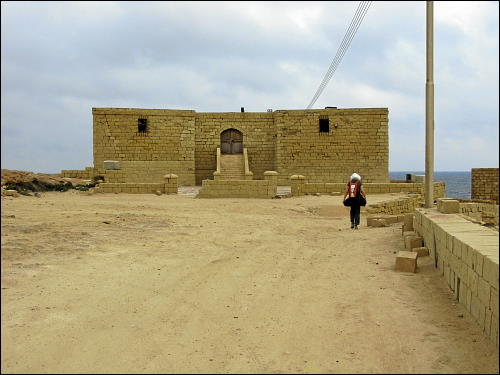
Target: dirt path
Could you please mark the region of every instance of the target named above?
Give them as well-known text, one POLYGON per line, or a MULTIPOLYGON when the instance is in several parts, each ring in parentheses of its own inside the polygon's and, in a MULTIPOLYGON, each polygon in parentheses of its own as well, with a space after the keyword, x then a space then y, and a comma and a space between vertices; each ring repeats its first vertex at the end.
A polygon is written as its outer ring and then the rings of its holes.
MULTIPOLYGON (((335 373, 498 373, 498 352, 457 304, 432 265, 421 263, 418 274, 397 273, 393 270, 396 251, 402 248, 401 227, 349 229, 346 209, 339 204, 341 197, 328 196, 265 200, 230 199, 206 200, 185 196, 127 195, 82 195, 72 191, 64 193, 46 193, 41 197, 2 197, 2 295, 1 372, 74 373, 272 373, 276 372, 335 373)), ((369 197, 371 204, 389 197, 381 195, 369 197)))

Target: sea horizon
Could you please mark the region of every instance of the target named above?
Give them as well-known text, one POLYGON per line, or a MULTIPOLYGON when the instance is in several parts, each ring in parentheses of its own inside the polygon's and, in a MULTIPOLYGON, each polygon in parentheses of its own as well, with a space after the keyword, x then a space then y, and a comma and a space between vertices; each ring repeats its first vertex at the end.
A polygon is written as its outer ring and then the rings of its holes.
MULTIPOLYGON (((471 170, 466 171, 434 171, 434 181, 441 181, 445 182, 445 193, 446 197, 454 198, 471 199, 471 170)), ((406 180, 406 174, 425 174, 425 171, 390 171, 389 174, 391 180, 406 180)))

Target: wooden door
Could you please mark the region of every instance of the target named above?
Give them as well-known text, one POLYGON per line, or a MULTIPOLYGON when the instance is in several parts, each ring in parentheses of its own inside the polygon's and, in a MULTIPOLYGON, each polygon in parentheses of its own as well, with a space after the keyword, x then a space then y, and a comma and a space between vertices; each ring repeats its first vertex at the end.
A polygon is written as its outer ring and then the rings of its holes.
POLYGON ((243 152, 243 134, 239 131, 235 129, 228 129, 221 133, 221 153, 228 154, 237 154, 243 152))

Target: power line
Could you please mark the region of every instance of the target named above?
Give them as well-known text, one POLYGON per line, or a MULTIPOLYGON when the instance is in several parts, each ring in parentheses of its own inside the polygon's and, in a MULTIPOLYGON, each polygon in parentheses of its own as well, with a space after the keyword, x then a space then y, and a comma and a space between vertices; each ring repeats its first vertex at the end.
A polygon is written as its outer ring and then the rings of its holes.
POLYGON ((355 13, 347 31, 329 68, 316 92, 307 108, 308 110, 312 107, 319 97, 335 72, 355 35, 358 29, 372 2, 373 1, 361 1, 355 13))
POLYGON ((361 1, 358 5, 358 7, 346 33, 338 50, 337 53, 320 85, 315 94, 312 101, 308 108, 312 107, 312 102, 315 102, 323 90, 334 71, 335 70, 342 52, 345 51, 345 47, 347 46, 347 42, 352 33, 354 29, 353 26, 359 21, 361 13, 360 9, 364 8, 365 2, 361 1))
POLYGON ((329 69, 323 80, 314 97, 315 102, 321 93, 326 86, 339 65, 342 58, 350 44, 353 38, 355 33, 359 27, 363 12, 367 11, 367 6, 366 2, 360 2, 358 9, 345 36, 341 45, 339 48, 335 57, 331 64, 329 69))

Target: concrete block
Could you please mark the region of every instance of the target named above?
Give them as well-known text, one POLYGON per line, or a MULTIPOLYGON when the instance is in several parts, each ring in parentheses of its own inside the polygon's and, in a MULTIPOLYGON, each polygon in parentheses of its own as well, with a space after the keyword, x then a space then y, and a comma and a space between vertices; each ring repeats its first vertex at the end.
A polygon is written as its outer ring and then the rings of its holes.
POLYGON ((412 251, 417 253, 417 257, 419 257, 428 256, 429 254, 429 249, 428 251, 427 247, 415 247, 411 249, 413 250, 412 251))
POLYGON ((404 251, 399 251, 396 258, 396 265, 395 267, 396 271, 408 272, 412 272, 415 273, 417 268, 417 254, 416 252, 404 251))

